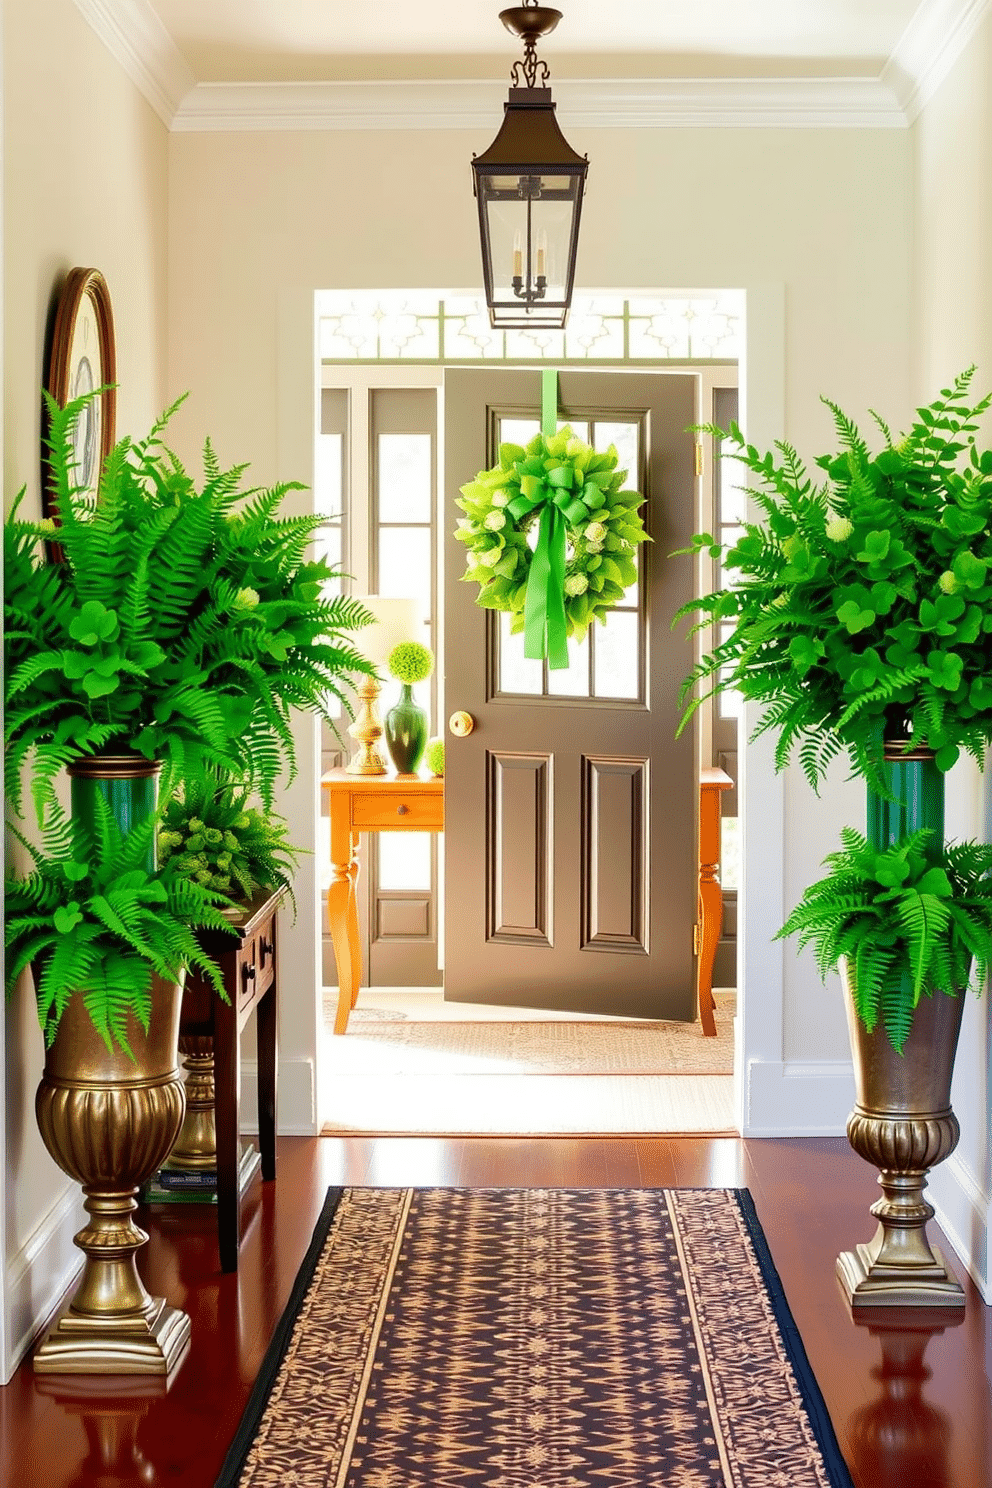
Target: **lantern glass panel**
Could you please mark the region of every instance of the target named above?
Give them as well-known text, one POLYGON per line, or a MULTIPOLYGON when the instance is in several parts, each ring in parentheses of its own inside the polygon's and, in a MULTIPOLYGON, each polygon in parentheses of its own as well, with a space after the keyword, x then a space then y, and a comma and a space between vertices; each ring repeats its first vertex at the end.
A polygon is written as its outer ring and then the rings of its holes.
POLYGON ((491 279, 491 303, 501 323, 563 324, 562 312, 569 292, 570 265, 574 247, 581 178, 546 174, 525 176, 503 175, 484 177, 480 182, 491 279))

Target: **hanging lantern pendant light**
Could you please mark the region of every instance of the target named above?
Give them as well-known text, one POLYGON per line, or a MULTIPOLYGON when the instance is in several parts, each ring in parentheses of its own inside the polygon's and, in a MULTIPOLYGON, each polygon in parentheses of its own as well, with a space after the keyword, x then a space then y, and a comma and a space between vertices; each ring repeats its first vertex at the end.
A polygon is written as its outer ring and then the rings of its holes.
POLYGON ((555 117, 547 63, 536 57, 536 43, 556 27, 562 12, 529 0, 523 4, 500 12, 500 19, 506 28, 524 41, 524 58, 514 63, 503 125, 489 149, 473 159, 474 188, 478 203, 486 296, 493 327, 564 328, 571 305, 581 204, 589 158, 577 154, 564 139, 555 117))

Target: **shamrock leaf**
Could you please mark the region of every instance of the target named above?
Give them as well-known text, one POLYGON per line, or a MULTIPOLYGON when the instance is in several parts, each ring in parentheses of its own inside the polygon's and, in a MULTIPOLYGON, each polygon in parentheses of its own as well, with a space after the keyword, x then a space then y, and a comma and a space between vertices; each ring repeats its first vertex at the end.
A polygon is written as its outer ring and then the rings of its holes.
POLYGON ((146 670, 162 663, 166 658, 165 653, 159 645, 153 642, 140 642, 132 647, 130 653, 130 659, 138 666, 146 670))
POLYGON ((847 600, 836 612, 837 619, 845 626, 849 633, 856 634, 870 626, 876 618, 874 610, 862 609, 856 600, 847 600))
POLYGON ((876 862, 874 876, 877 882, 885 887, 898 888, 910 877, 911 869, 904 855, 899 853, 893 854, 886 853, 879 856, 876 862))
POLYGON ((943 636, 951 637, 956 635, 957 629, 954 622, 964 614, 966 606, 960 596, 941 594, 935 602, 924 599, 920 605, 920 623, 924 630, 943 636))
POLYGON ((971 552, 966 550, 956 557, 952 565, 952 570, 959 583, 971 589, 978 589, 982 588, 986 580, 988 569, 986 562, 974 556, 971 552))
POLYGON ((962 658, 954 652, 932 651, 926 659, 930 678, 934 685, 951 692, 955 691, 960 684, 964 664, 962 658))
POLYGON ((874 530, 867 533, 864 549, 856 554, 856 558, 860 562, 876 565, 882 562, 888 556, 891 540, 891 534, 885 530, 874 530))
POLYGON ((69 633, 72 638, 87 646, 95 646, 102 640, 113 640, 119 633, 119 625, 115 611, 107 610, 99 600, 88 600, 69 624, 69 633))
POLYGON ((65 677, 70 680, 81 680, 91 668, 91 658, 87 653, 80 651, 63 651, 62 656, 62 666, 65 677))
POLYGON ((873 648, 869 647, 864 651, 859 659, 859 664, 852 673, 850 679, 852 686, 858 690, 868 690, 876 686, 885 678, 885 667, 880 656, 873 648))
POLYGON ((88 863, 82 863, 72 860, 63 861, 62 867, 64 875, 70 882, 79 882, 86 878, 90 871, 88 863))
POLYGON ((953 896, 953 889, 947 874, 943 868, 933 867, 922 877, 916 886, 919 893, 932 895, 941 898, 949 898, 953 896))
POLYGON ((57 907, 53 915, 53 922, 57 931, 61 934, 69 934, 77 924, 81 924, 84 918, 78 902, 73 900, 66 905, 57 907))
POLYGON ((95 671, 91 671, 82 679, 82 690, 92 699, 107 696, 117 690, 120 684, 119 676, 115 673, 108 677, 101 676, 95 671))
POLYGON ((898 591, 894 585, 886 582, 875 582, 871 588, 871 603, 877 614, 885 614, 890 611, 898 595, 898 591))

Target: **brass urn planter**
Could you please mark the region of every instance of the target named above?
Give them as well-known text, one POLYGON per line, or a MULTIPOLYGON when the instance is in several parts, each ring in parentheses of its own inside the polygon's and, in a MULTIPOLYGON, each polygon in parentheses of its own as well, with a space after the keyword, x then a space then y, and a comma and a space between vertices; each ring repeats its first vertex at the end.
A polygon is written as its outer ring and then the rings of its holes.
POLYGON ((178 1364, 188 1345, 191 1324, 184 1313, 148 1293, 136 1272, 136 1253, 149 1237, 132 1222, 138 1188, 156 1171, 172 1147, 183 1120, 185 1098, 177 1057, 181 987, 155 977, 148 1034, 130 1017, 128 1035, 135 1061, 117 1048, 110 1052, 91 1022, 80 995, 71 997, 47 1056, 36 1099, 36 1114, 43 1141, 56 1163, 83 1187, 89 1221, 74 1239, 87 1258, 82 1277, 71 1302, 33 1356, 38 1373, 167 1374, 178 1364))
POLYGON ((880 1169, 879 1183, 884 1195, 870 1209, 879 1222, 874 1239, 838 1256, 837 1272, 853 1308, 902 1307, 963 1308, 965 1294, 938 1249, 928 1242, 926 1225, 935 1212, 923 1196, 928 1170, 949 1156, 959 1141, 959 1125, 950 1105, 951 1081, 965 998, 937 992, 920 998, 902 1055, 895 1051, 881 1021, 870 1034, 856 1016, 849 981, 849 969, 842 961, 841 970, 855 1071, 856 1103, 847 1123, 847 1137, 857 1154, 880 1169))

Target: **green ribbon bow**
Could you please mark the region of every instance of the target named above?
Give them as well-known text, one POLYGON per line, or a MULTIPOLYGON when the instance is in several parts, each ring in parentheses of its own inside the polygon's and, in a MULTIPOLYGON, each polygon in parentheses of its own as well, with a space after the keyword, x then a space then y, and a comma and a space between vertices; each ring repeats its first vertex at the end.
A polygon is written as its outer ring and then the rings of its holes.
MULTIPOLYGON (((528 576, 524 613, 524 654, 529 659, 547 659, 550 669, 566 669, 568 664, 564 585, 567 528, 591 516, 604 502, 597 475, 584 476, 566 458, 533 456, 513 466, 520 479, 520 494, 507 503, 507 513, 516 521, 540 509, 538 537, 528 576)), ((542 371, 542 433, 547 440, 555 436, 557 420, 557 371, 542 371)))

